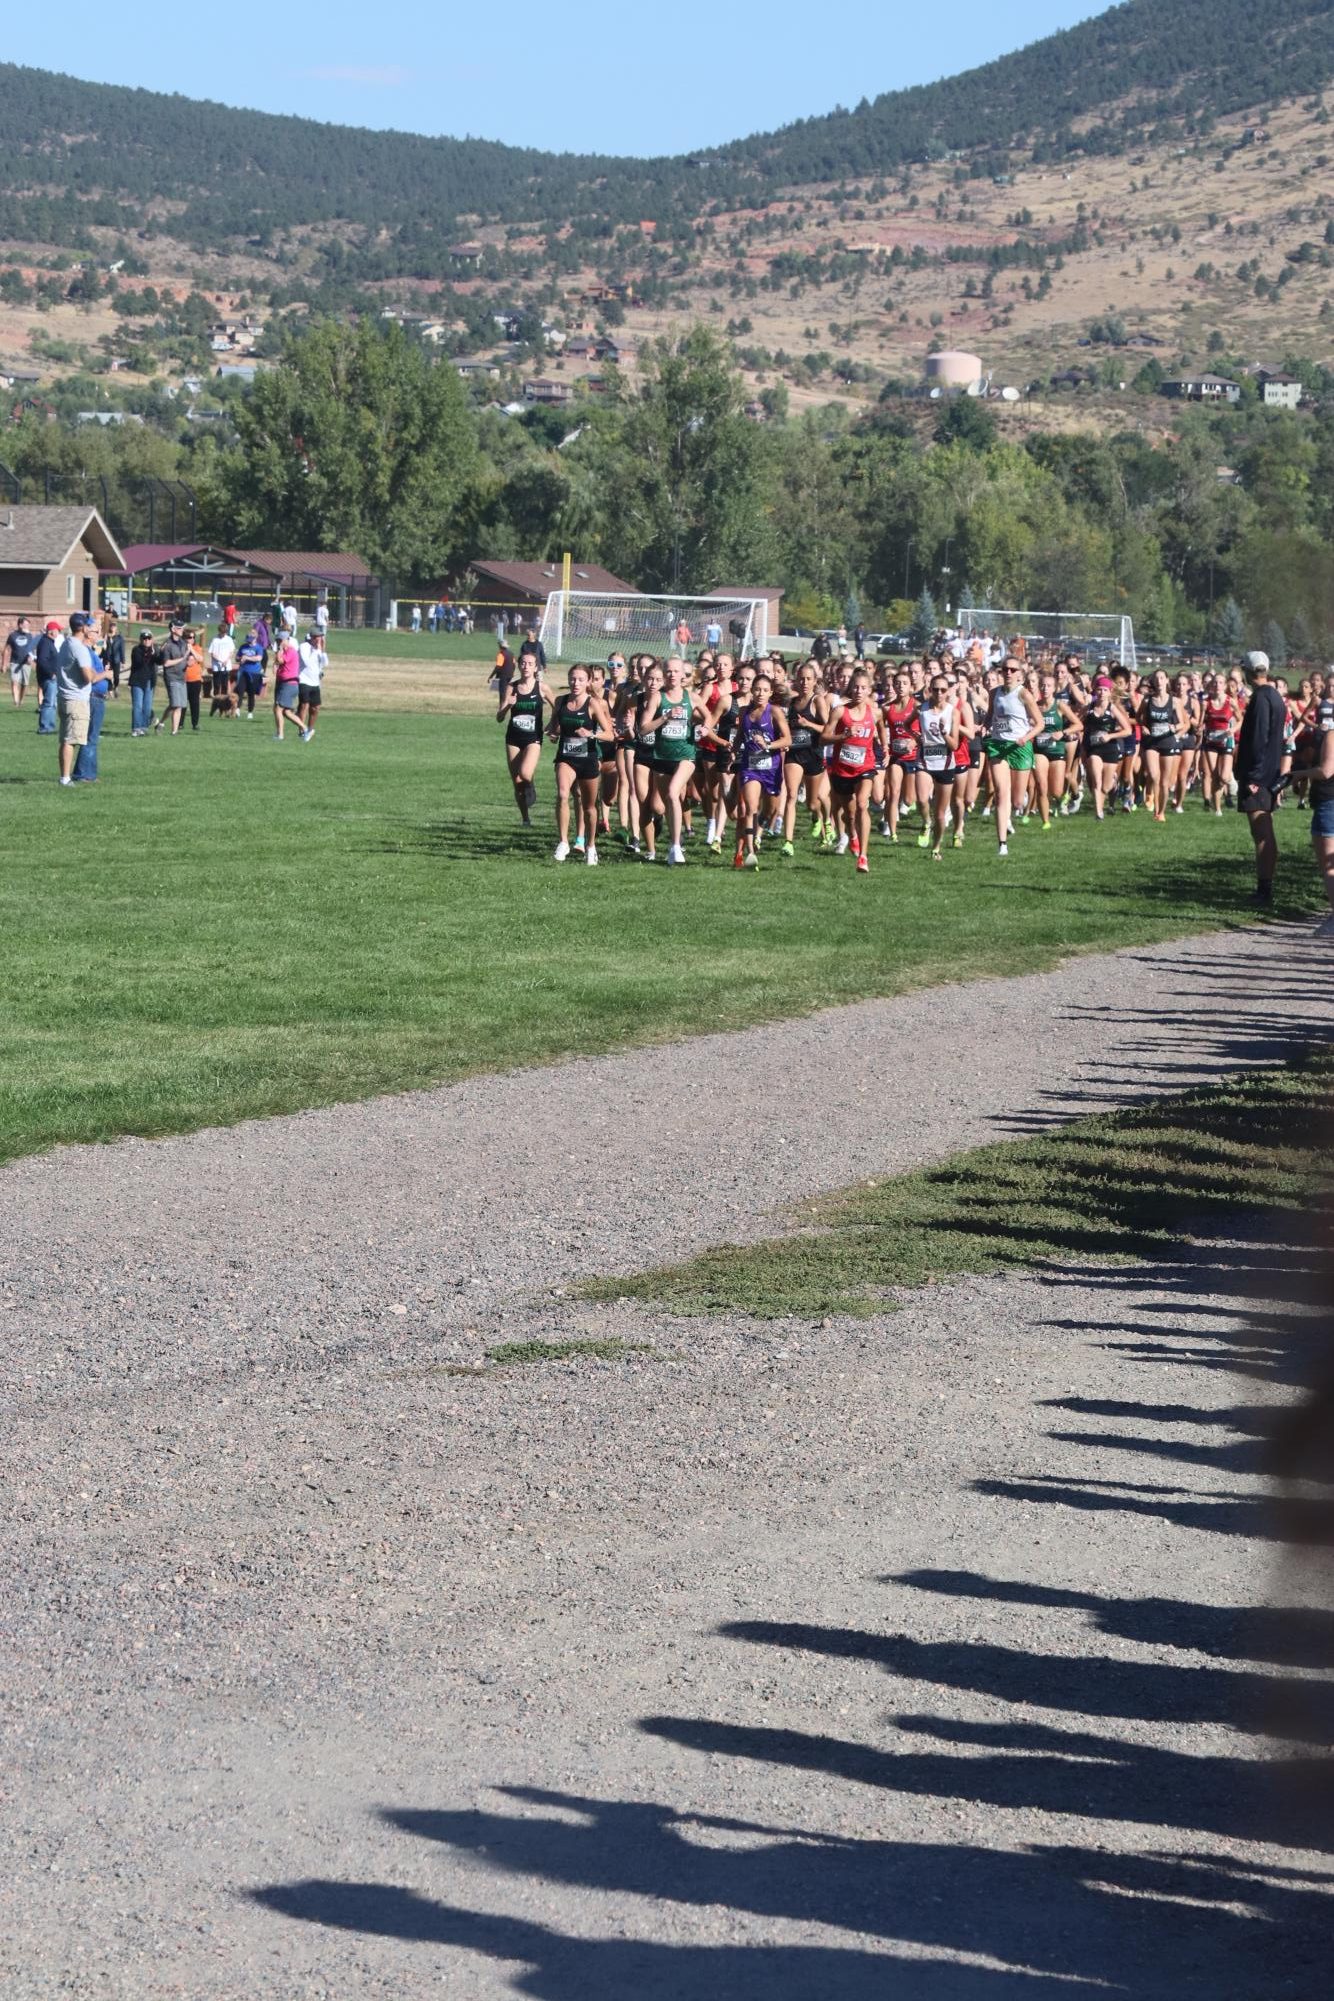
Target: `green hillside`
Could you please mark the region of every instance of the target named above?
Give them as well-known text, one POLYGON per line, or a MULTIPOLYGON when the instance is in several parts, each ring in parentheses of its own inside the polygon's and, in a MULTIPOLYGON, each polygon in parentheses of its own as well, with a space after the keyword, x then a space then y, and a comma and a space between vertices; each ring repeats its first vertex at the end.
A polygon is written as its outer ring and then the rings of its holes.
POLYGON ((441 139, 324 125, 0 64, 0 86, 13 115, 0 161, 0 238, 80 246, 89 227, 137 228, 150 201, 172 204, 169 234, 206 249, 248 240, 264 246, 299 226, 335 222, 389 229, 389 267, 413 275, 438 274, 463 217, 513 223, 582 222, 586 230, 647 217, 684 224, 710 202, 760 201, 775 187, 883 173, 949 148, 971 149, 978 168, 991 170, 1016 147, 1043 158, 1073 150, 1111 152, 1170 126, 1197 133, 1216 117, 1320 89, 1334 74, 1334 8, 1320 0, 1128 0, 1128 4, 1001 59, 939 83, 896 92, 697 156, 646 161, 547 153, 473 139, 441 139))

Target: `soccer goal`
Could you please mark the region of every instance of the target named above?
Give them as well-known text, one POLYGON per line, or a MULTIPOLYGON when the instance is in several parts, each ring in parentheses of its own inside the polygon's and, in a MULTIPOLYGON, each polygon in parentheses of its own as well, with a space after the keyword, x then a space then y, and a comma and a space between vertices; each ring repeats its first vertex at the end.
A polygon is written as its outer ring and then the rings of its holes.
POLYGON ((600 660, 612 651, 666 653, 705 646, 715 631, 721 636, 713 642, 737 658, 749 658, 768 644, 768 600, 640 594, 615 594, 558 590, 549 594, 539 635, 549 660, 600 660))
POLYGON ((1136 648, 1132 619, 1128 615, 1066 612, 1039 612, 982 607, 959 611, 960 628, 966 638, 981 633, 1006 642, 1022 636, 1030 656, 1037 651, 1052 651, 1061 656, 1074 651, 1097 663, 1113 663, 1135 669, 1137 665, 1136 648))

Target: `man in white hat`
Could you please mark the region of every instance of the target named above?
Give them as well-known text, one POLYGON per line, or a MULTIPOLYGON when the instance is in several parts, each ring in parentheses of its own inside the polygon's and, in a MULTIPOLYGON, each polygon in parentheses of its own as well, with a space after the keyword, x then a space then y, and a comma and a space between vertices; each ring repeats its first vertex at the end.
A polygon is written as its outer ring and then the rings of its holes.
POLYGON ((1238 737, 1234 765, 1239 810, 1246 813, 1255 850, 1257 880, 1254 901, 1265 906, 1272 904, 1274 879, 1278 857, 1272 817, 1280 788, 1280 772, 1284 749, 1286 706, 1282 696, 1271 682, 1269 656, 1260 650, 1246 655, 1246 673, 1252 689, 1238 737))

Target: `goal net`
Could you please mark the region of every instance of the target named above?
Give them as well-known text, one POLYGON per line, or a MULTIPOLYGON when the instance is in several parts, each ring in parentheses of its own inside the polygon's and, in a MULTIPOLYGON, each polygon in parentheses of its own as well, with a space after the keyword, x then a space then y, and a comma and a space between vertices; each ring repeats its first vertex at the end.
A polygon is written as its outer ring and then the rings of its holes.
POLYGON ((1007 643, 1021 637, 1031 658, 1036 652, 1050 652, 1060 656, 1073 651, 1090 660, 1136 668, 1136 647, 1131 617, 1119 614, 1043 612, 980 607, 959 611, 959 625, 965 637, 984 635, 1007 643))
POLYGON ((548 597, 539 636, 549 659, 598 660, 614 650, 664 655, 675 650, 697 649, 711 643, 739 658, 749 658, 768 644, 768 602, 763 599, 554 591, 548 597))

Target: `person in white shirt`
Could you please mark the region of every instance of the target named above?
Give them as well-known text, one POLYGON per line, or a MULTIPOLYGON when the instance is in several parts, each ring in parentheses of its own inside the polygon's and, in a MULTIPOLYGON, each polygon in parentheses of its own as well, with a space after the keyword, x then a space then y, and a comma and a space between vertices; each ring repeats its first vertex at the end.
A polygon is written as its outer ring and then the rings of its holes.
POLYGON ((706 624, 704 632, 705 643, 708 648, 716 650, 721 646, 723 634, 722 624, 714 617, 706 624))
POLYGON ((210 715, 235 715, 234 678, 236 646, 224 624, 211 642, 209 648, 209 661, 211 680, 211 698, 210 715))
POLYGON ((322 634, 313 627, 299 647, 298 718, 302 742, 308 742, 313 738, 322 702, 322 679, 329 663, 322 634))
POLYGON ((327 633, 329 622, 329 612, 327 602, 322 595, 316 607, 314 624, 322 640, 327 633))
POLYGON ((283 607, 284 624, 287 631, 295 638, 298 621, 298 611, 294 603, 288 603, 283 607))

